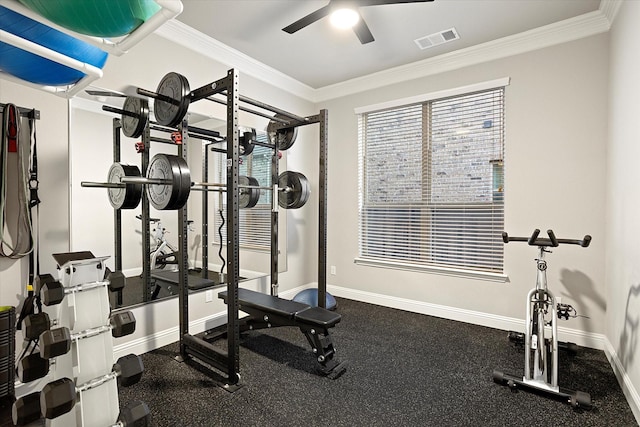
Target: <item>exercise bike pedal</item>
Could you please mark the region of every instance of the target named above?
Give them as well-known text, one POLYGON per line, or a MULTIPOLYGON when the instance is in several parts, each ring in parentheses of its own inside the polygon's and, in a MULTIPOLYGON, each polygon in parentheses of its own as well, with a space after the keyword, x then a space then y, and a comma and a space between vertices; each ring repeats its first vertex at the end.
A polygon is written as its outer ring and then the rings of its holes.
POLYGON ((509 331, 508 333, 508 337, 509 341, 517 345, 524 345, 525 335, 526 334, 518 332, 514 331, 509 331))
POLYGON ((590 409, 592 406, 590 395, 588 393, 577 391, 570 396, 569 402, 571 406, 577 409, 590 409))

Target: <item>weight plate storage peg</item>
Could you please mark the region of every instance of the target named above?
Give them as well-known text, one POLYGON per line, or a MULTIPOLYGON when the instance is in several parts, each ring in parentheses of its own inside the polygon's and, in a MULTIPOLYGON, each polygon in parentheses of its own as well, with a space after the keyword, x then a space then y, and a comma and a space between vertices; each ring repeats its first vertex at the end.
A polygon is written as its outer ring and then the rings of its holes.
MULTIPOLYGON (((142 194, 142 185, 138 184, 126 184, 122 187, 112 188, 108 188, 108 195, 110 203, 114 209, 134 209, 139 205, 142 194)), ((141 174, 137 166, 123 164, 116 162, 110 168, 108 174, 108 183, 120 183, 123 177, 139 177, 141 174)))
POLYGON ((278 198, 278 202, 281 207, 287 209, 297 209, 303 206, 307 202, 311 192, 309 183, 306 177, 302 173, 290 171, 285 171, 279 175, 278 182, 279 191, 278 198))
POLYGON ((176 210, 182 208, 187 201, 190 191, 191 185, 190 172, 185 160, 180 157, 166 154, 157 154, 152 160, 149 165, 147 173, 147 178, 154 181, 159 180, 165 182, 158 184, 149 183, 147 186, 147 193, 149 201, 154 208, 160 210, 176 210))
MULTIPOLYGON (((267 133, 270 143, 276 144, 279 150, 287 150, 293 145, 297 137, 297 127, 278 129, 281 123, 272 119, 267 126, 267 133)), ((284 115, 276 113, 275 118, 290 121, 291 119, 284 115)))
POLYGON ((160 82, 156 92, 159 96, 154 99, 154 114, 157 122, 162 125, 166 126, 175 127, 180 123, 186 114, 190 103, 190 89, 188 81, 185 77, 175 72, 171 72, 164 76, 160 82))
POLYGON ((127 113, 123 113, 121 119, 121 125, 124 135, 131 138, 139 138, 143 133, 147 123, 149 115, 149 110, 148 101, 145 99, 128 96, 125 100, 123 107, 123 111, 127 113))

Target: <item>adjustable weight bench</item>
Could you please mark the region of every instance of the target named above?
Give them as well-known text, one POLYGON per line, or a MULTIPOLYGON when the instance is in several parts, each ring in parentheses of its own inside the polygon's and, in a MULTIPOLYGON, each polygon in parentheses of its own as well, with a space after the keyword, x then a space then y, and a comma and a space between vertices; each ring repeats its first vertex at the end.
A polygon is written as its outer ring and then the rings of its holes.
MULTIPOLYGON (((338 361, 335 357, 335 350, 328 330, 341 321, 341 315, 320 307, 313 307, 303 303, 284 299, 259 292, 238 288, 238 299, 239 309, 250 315, 240 319, 240 332, 280 326, 297 326, 306 337, 316 358, 316 369, 319 374, 335 379, 344 373, 346 369, 346 363, 338 361)), ((217 295, 227 303, 228 295, 226 290, 217 295)))

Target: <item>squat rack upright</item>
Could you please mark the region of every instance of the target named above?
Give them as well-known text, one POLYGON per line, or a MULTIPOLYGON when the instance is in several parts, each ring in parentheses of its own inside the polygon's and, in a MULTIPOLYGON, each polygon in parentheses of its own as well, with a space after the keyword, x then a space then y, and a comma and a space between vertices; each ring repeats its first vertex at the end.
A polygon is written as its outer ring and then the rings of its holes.
MULTIPOLYGON (((179 315, 180 355, 182 359, 187 360, 192 357, 226 374, 226 386, 232 388, 238 385, 240 380, 239 371, 239 314, 238 291, 239 268, 239 188, 238 184, 240 151, 239 146, 239 110, 265 117, 265 114, 240 106, 241 102, 278 114, 286 116, 287 120, 274 120, 273 130, 278 131, 316 123, 320 124, 320 163, 318 285, 319 305, 324 308, 326 303, 326 224, 328 129, 328 113, 326 109, 313 116, 301 117, 239 94, 239 72, 231 68, 225 77, 189 92, 190 104, 204 99, 220 103, 220 99, 211 98, 217 94, 225 94, 227 133, 226 131, 227 181, 227 294, 227 351, 222 351, 200 338, 189 334, 188 268, 187 251, 187 204, 179 210, 179 315)), ((272 162, 272 178, 273 190, 271 216, 271 295, 277 296, 278 288, 278 194, 277 188, 278 178, 278 146, 274 143, 272 162)), ((187 159, 188 123, 184 119, 178 128, 182 135, 183 144, 178 146, 179 156, 187 159)), ((203 205, 207 205, 207 194, 203 191, 203 205)), ((203 246, 208 244, 203 235, 203 246)))

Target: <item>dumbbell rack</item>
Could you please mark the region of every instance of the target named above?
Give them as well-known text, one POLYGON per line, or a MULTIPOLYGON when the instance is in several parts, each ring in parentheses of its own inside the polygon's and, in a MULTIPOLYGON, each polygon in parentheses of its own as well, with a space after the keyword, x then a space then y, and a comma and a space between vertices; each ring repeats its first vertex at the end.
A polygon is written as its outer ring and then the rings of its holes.
MULTIPOLYGON (((43 310, 54 323, 56 328, 67 328, 73 334, 83 338, 72 340, 70 351, 55 358, 49 368, 47 379, 54 380, 46 385, 38 397, 30 395, 39 399, 41 412, 45 415, 45 408, 56 405, 51 401, 56 399, 55 392, 45 396, 44 390, 57 380, 65 378, 73 379, 77 387, 108 375, 112 372, 113 362, 113 339, 110 333, 83 334, 87 331, 101 329, 110 330, 110 308, 108 290, 108 282, 104 281, 106 257, 95 257, 89 252, 54 254, 58 269, 58 280, 61 285, 59 303, 49 304, 44 296, 45 305, 43 310)), ((71 410, 47 421, 47 426, 59 427, 111 425, 117 422, 119 414, 118 392, 116 378, 112 381, 107 381, 99 387, 88 388, 81 393, 81 404, 74 404, 71 410)), ((25 396, 27 403, 36 400, 25 396)))

